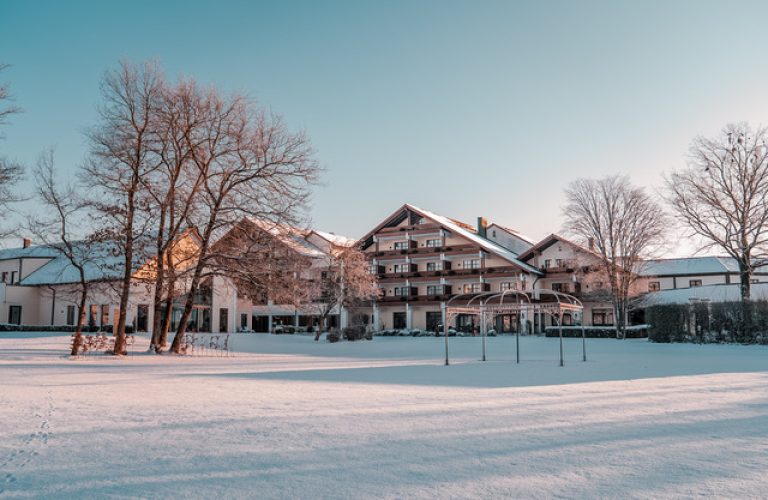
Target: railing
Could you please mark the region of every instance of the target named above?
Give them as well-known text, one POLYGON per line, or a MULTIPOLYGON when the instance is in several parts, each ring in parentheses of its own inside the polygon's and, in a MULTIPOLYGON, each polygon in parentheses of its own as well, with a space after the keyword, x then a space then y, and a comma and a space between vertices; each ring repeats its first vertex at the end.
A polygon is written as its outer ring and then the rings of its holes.
POLYGON ((435 277, 448 277, 477 276, 482 275, 487 276, 497 274, 509 274, 516 275, 521 271, 513 266, 496 266, 494 267, 463 269, 452 269, 436 271, 419 271, 404 273, 381 273, 376 275, 379 280, 400 280, 408 278, 435 277))
POLYGON ((437 247, 423 247, 404 249, 377 251, 372 254, 376 257, 393 257, 403 255, 419 255, 438 254, 442 253, 449 254, 470 253, 479 252, 480 249, 477 246, 469 244, 463 245, 449 245, 437 247))

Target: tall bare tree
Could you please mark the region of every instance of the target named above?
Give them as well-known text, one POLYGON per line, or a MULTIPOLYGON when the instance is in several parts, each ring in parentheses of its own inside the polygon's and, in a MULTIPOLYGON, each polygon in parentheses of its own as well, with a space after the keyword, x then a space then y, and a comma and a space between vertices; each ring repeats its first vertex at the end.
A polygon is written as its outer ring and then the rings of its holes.
POLYGON ((152 146, 161 166, 140 180, 150 199, 147 217, 153 220, 155 244, 154 264, 155 263, 152 337, 149 350, 159 352, 164 348, 171 323, 177 278, 177 266, 187 260, 182 250, 177 250, 178 241, 184 234, 190 212, 193 208, 203 178, 191 162, 192 149, 201 146, 197 142, 197 129, 203 125, 204 103, 199 92, 193 82, 182 82, 176 86, 165 88, 154 122, 152 146))
POLYGON ((217 256, 212 243, 245 216, 276 222, 292 222, 305 204, 309 186, 315 181, 318 171, 309 142, 303 133, 290 133, 279 117, 257 108, 250 101, 238 96, 223 98, 211 89, 206 98, 208 115, 205 126, 198 131, 191 158, 202 179, 200 190, 193 216, 189 217, 190 226, 196 229, 200 237, 198 260, 190 278, 184 309, 171 348, 172 352, 178 352, 194 305, 194 299, 206 270, 215 264, 217 256))
POLYGON ((83 168, 83 179, 92 187, 94 211, 108 234, 117 241, 123 254, 123 263, 118 321, 115 336, 115 355, 125 354, 126 344, 125 330, 127 310, 135 262, 142 250, 137 243, 147 232, 148 220, 142 220, 140 208, 143 203, 149 203, 141 181, 158 167, 158 160, 152 148, 152 126, 164 87, 163 77, 158 67, 150 62, 138 67, 123 61, 117 69, 107 73, 101 85, 102 104, 99 110, 100 121, 88 135, 91 147, 90 159, 83 168))
POLYGON ((62 255, 77 272, 78 282, 75 290, 77 309, 76 327, 72 346, 71 355, 78 355, 82 342, 82 329, 84 324, 86 304, 89 292, 89 284, 86 268, 94 263, 95 255, 92 248, 96 241, 93 235, 87 235, 83 226, 85 204, 80 193, 76 186, 62 181, 55 176, 54 150, 48 150, 41 155, 33 171, 36 184, 38 198, 42 205, 41 215, 31 219, 27 230, 46 246, 62 255))
POLYGON ((614 312, 614 319, 618 338, 625 338, 625 328, 628 323, 630 292, 645 259, 662 244, 665 225, 664 213, 659 206, 642 188, 634 186, 626 176, 611 176, 599 179, 576 179, 565 189, 566 201, 563 211, 566 222, 565 230, 576 236, 589 246, 593 242, 595 252, 599 256, 604 273, 609 283, 614 312))
MULTIPOLYGON (((17 163, 0 154, 0 211, 7 213, 11 204, 22 200, 24 198, 17 192, 17 184, 22 180, 24 173, 23 167, 17 163)), ((10 103, 11 99, 10 91, 8 86, 4 84, 0 84, 0 125, 5 125, 9 117, 14 114, 21 112, 21 108, 10 103)), ((9 66, 5 64, 0 64, 0 72, 9 66)), ((5 236, 3 230, 0 226, 0 237, 5 236)))
POLYGON ((743 123, 727 125, 719 135, 711 138, 696 137, 691 146, 688 167, 671 173, 665 179, 665 197, 677 218, 689 229, 705 241, 702 249, 715 248, 723 251, 735 259, 739 267, 741 296, 743 301, 749 300, 751 295, 751 277, 755 268, 768 263, 768 131, 764 128, 752 129, 749 125, 743 123))

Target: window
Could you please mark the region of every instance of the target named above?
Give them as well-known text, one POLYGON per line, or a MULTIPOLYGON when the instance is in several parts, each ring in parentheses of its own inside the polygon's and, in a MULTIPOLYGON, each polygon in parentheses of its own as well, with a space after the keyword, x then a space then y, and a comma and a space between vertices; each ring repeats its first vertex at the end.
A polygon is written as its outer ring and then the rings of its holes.
POLYGON ((443 293, 443 286, 441 285, 430 285, 428 286, 427 287, 427 295, 438 295, 443 293))
POLYGON ((563 267, 563 260, 561 259, 555 259, 557 269, 563 267))
POLYGON ((9 308, 8 320, 8 324, 21 325, 21 320, 22 306, 16 305, 11 305, 9 308))
POLYGON ((406 328, 406 312, 393 312, 393 329, 402 329, 406 328))
POLYGON ((439 326, 442 324, 442 315, 440 311, 434 312, 436 311, 427 311, 426 314, 426 331, 437 331, 439 326))
POLYGON ((493 230, 492 231, 492 237, 495 238, 497 237, 497 234, 495 229, 493 230))
POLYGON ((517 283, 513 282, 504 282, 500 283, 500 291, 517 290, 517 283))
POLYGON ((405 273, 410 272, 410 264, 395 264, 394 267, 394 272, 397 273, 405 273))
POLYGON ((480 259, 467 259, 463 261, 463 265, 464 269, 476 269, 480 268, 480 259))
POLYGON ((426 247, 434 248, 436 247, 440 247, 441 245, 441 240, 439 239, 428 239, 430 240, 426 240, 426 247))
POLYGON ((395 287, 394 290, 394 295, 397 296, 410 296, 411 294, 411 288, 409 287, 395 287))
POLYGON ((16 284, 17 282, 17 273, 16 271, 12 271, 11 273, 11 277, 10 284, 16 284))
POLYGON ((66 324, 72 326, 70 325, 75 325, 75 319, 76 309, 74 305, 69 305, 68 307, 67 305, 66 320, 66 324))
POLYGON ((328 272, 326 271, 321 271, 321 279, 323 280, 327 280, 328 278, 328 272))
POLYGON ((544 268, 547 269, 551 267, 551 259, 545 259, 544 264, 544 268))
POLYGON ((596 326, 608 326, 613 325, 613 312, 608 309, 594 309, 592 312, 592 324, 596 326))
POLYGON ((394 249, 397 250, 409 249, 408 243, 408 241, 399 241, 394 243, 394 249))
POLYGON ((553 283, 552 286, 552 290, 558 292, 565 293, 569 293, 570 290, 569 283, 553 283))
POLYGON ((562 325, 565 326, 572 326, 573 324, 573 320, 572 315, 568 313, 564 313, 562 317, 562 325))
POLYGON ((660 282, 656 281, 654 281, 648 283, 648 291, 651 292, 659 291, 660 289, 660 282))
POLYGON ((689 280, 689 286, 692 287, 698 287, 702 286, 702 280, 698 279, 694 279, 696 280, 689 280))
POLYGON ((219 313, 219 332, 228 332, 228 308, 220 308, 219 313))
POLYGON ((136 330, 140 332, 146 332, 148 329, 148 320, 149 306, 146 304, 139 304, 137 307, 136 326, 136 330))
POLYGON ((368 269, 369 274, 374 275, 379 274, 378 271, 378 266, 376 265, 370 265, 368 269))
POLYGON ((427 271, 439 271, 443 270, 443 263, 440 261, 436 262, 428 262, 426 267, 427 271))
POLYGON ((8 277, 8 272, 2 272, 2 281, 3 283, 7 283, 8 277))
POLYGON ((526 289, 526 282, 524 278, 520 283, 520 289, 521 291, 525 291, 526 289))
POLYGON ((465 284, 464 287, 464 293, 478 293, 482 291, 482 283, 472 283, 470 284, 465 284))
POLYGON ((105 326, 109 324, 109 314, 110 306, 107 304, 105 304, 101 306, 101 317, 100 322, 101 326, 105 326))
POLYGON ((248 314, 246 313, 241 313, 240 316, 240 328, 245 330, 248 326, 248 314))

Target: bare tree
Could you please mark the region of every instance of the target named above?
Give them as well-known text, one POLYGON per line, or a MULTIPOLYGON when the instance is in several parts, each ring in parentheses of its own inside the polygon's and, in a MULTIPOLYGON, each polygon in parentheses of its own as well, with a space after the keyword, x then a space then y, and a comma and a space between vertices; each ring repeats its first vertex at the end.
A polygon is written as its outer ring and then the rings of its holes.
POLYGON ((665 196, 675 215, 695 235, 702 237, 705 243, 702 249, 720 248, 736 260, 739 267, 741 296, 743 301, 749 300, 751 293, 751 276, 756 267, 768 264, 768 132, 764 127, 753 131, 750 126, 744 123, 727 125, 718 136, 712 138, 696 137, 690 147, 690 160, 687 168, 675 171, 665 178, 665 196))
POLYGON ((308 187, 316 178, 318 170, 308 141, 303 134, 289 132, 279 117, 254 108, 253 104, 241 97, 223 98, 212 89, 206 96, 207 117, 204 126, 198 130, 191 156, 192 161, 202 180, 194 214, 189 217, 190 227, 195 228, 200 236, 198 259, 191 276, 184 309, 171 348, 172 352, 178 352, 194 305, 194 298, 206 271, 212 269, 219 257, 214 250, 214 242, 246 215, 275 222, 292 222, 304 205, 308 187))
MULTIPOLYGON (((310 292, 312 307, 321 318, 321 327, 326 324, 327 317, 336 309, 341 314, 343 308, 355 307, 374 299, 378 293, 378 289, 375 278, 369 271, 369 263, 362 252, 353 247, 332 246, 320 275, 315 277, 308 285, 310 292)), ((315 335, 315 340, 319 340, 321 329, 315 335)))
POLYGON ((147 217, 153 220, 155 232, 153 322, 150 350, 159 353, 165 347, 170 326, 179 267, 185 268, 190 256, 184 255, 184 250, 178 247, 180 238, 186 234, 185 229, 190 212, 194 207, 202 179, 200 173, 191 162, 192 149, 201 146, 196 141, 197 130, 204 122, 200 119, 205 106, 193 82, 182 82, 177 86, 165 89, 154 121, 152 145, 161 167, 140 179, 150 199, 147 217))
POLYGON ((140 205, 148 201, 141 181, 158 167, 158 161, 152 150, 152 126, 164 86, 162 76, 157 66, 150 62, 138 67, 123 61, 118 69, 108 72, 101 85, 103 103, 99 110, 100 122, 88 135, 91 146, 91 155, 82 172, 84 180, 91 186, 94 199, 91 205, 105 230, 118 243, 123 255, 122 280, 120 284, 120 300, 114 354, 121 355, 125 353, 126 345, 125 330, 127 310, 135 262, 142 250, 137 243, 141 236, 146 236, 148 220, 141 220, 140 205))
POLYGON ((76 289, 77 319, 71 355, 77 356, 82 345, 82 329, 84 324, 86 303, 89 292, 89 284, 86 267, 93 264, 94 254, 92 246, 96 242, 93 236, 84 237, 82 224, 85 206, 79 191, 73 184, 63 183, 55 177, 54 150, 48 150, 41 155, 34 170, 38 199, 42 203, 44 215, 31 219, 27 229, 46 246, 62 255, 77 272, 78 280, 76 289))
MULTIPOLYGON (((23 167, 19 164, 9 159, 3 155, 0 155, 0 211, 7 213, 11 204, 22 200, 24 198, 17 192, 17 185, 23 179, 24 173, 23 167)), ((21 112, 21 108, 17 106, 9 104, 11 97, 8 85, 0 84, 0 125, 5 125, 9 116, 21 112)), ((5 64, 0 64, 0 72, 9 66, 5 64)), ((0 237, 6 236, 1 227, 0 229, 0 237)), ((0 139, 4 137, 0 134, 0 139)))
POLYGON ((664 214, 657 204, 642 188, 633 186, 626 176, 610 176, 599 179, 578 179, 569 184, 565 191, 567 201, 563 210, 566 221, 566 231, 575 235, 585 243, 593 242, 595 252, 599 256, 604 273, 608 281, 614 310, 614 319, 618 338, 625 338, 632 286, 637 279, 643 262, 661 244, 665 225, 664 214))

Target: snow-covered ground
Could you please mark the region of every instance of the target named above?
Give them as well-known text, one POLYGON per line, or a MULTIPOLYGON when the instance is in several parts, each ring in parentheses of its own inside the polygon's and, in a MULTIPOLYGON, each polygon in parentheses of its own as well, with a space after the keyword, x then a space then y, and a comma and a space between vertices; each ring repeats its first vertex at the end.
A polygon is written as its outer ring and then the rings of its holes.
POLYGON ((588 340, 588 363, 581 362, 580 339, 566 339, 566 367, 559 368, 557 339, 521 337, 522 363, 514 364, 514 337, 488 338, 488 362, 480 362, 480 338, 451 338, 452 366, 443 366, 443 338, 376 338, 371 342, 327 344, 305 336, 237 335, 234 358, 153 356, 142 354, 145 338, 126 359, 95 357, 73 360, 63 356, 70 338, 52 334, 0 334, 0 497, 210 497, 303 498, 685 497, 708 495, 740 498, 768 496, 768 348, 759 346, 661 345, 640 341, 588 340))

